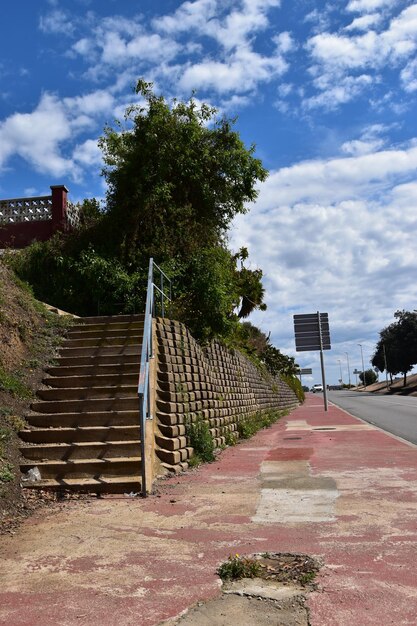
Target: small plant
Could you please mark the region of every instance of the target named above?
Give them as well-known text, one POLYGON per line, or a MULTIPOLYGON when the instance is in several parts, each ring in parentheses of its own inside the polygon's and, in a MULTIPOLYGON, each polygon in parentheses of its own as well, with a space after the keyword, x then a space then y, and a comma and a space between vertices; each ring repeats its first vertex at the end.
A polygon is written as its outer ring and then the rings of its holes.
POLYGON ((197 465, 201 462, 210 462, 214 460, 214 441, 207 422, 206 422, 200 414, 194 422, 189 416, 186 420, 186 435, 190 445, 194 450, 195 460, 190 459, 190 466, 197 465))
POLYGON ((8 428, 0 427, 0 457, 1 455, 1 445, 3 442, 7 442, 10 439, 11 435, 12 434, 10 429, 8 428))
POLYGON ((238 554, 228 556, 228 560, 220 565, 217 571, 217 573, 222 580, 236 580, 244 578, 252 578, 260 576, 262 569, 260 564, 256 559, 248 557, 242 557, 238 554))
POLYGON ((10 393, 14 396, 23 399, 29 398, 33 395, 29 388, 15 375, 6 373, 1 367, 0 369, 0 390, 6 391, 10 393))
POLYGON ((8 425, 17 433, 25 428, 26 428, 27 424, 25 420, 21 417, 16 415, 11 414, 5 415, 4 418, 8 425))
POLYGON ((300 576, 299 581, 301 585, 305 586, 311 584, 314 580, 316 576, 317 572, 315 571, 311 571, 305 573, 300 576))
POLYGON ((224 435, 225 442, 225 446, 234 446, 236 443, 236 435, 234 431, 227 430, 224 435))
POLYGON ((13 468, 14 470, 13 465, 9 463, 5 463, 2 467, 0 464, 0 482, 4 482, 3 483, 12 481, 14 479, 13 468))

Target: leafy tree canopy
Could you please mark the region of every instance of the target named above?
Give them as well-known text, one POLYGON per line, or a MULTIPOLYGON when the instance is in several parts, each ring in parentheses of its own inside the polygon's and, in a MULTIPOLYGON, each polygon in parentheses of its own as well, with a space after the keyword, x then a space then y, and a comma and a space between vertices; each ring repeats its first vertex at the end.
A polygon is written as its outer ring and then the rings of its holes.
POLYGON ((380 331, 380 337, 371 363, 380 371, 385 370, 385 359, 386 361, 386 367, 391 376, 402 372, 404 379, 404 387, 406 384, 406 375, 413 367, 417 362, 417 313, 403 310, 398 310, 394 315, 396 321, 386 327, 380 331))
POLYGON ((366 385, 370 385, 377 381, 377 376, 376 372, 372 369, 371 368, 367 370, 364 372, 359 373, 359 378, 362 383, 366 382, 365 383, 366 385))
POLYGON ((103 172, 108 184, 107 208, 114 223, 114 235, 118 237, 124 259, 131 262, 136 259, 138 250, 143 258, 155 257, 160 261, 178 256, 189 258, 199 247, 211 247, 220 243, 235 216, 246 211, 245 204, 257 198, 256 182, 265 180, 267 173, 260 160, 254 157, 254 145, 247 149, 234 128, 235 119, 217 118, 215 109, 205 104, 200 105, 192 98, 187 102, 167 102, 164 97, 155 94, 150 83, 139 80, 135 92, 142 97, 143 104, 132 106, 127 110, 125 128, 120 123, 115 128, 107 127, 100 143, 104 155, 105 167, 103 172))

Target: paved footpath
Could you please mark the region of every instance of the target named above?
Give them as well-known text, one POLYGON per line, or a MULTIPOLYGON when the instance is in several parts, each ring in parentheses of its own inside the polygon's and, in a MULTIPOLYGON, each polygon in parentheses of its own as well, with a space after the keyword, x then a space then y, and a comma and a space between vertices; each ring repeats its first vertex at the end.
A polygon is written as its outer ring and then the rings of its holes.
POLYGON ((176 615, 199 600, 207 600, 218 595, 220 586, 215 570, 231 553, 276 552, 302 552, 322 559, 324 565, 318 577, 319 590, 308 596, 311 626, 415 625, 417 621, 417 522, 417 447, 388 435, 331 405, 325 414, 320 396, 309 396, 306 403, 268 430, 262 431, 250 440, 223 452, 219 460, 187 474, 159 482, 159 495, 145 499, 120 497, 65 502, 37 513, 14 535, 0 538, 0 623, 10 626, 115 625, 152 626, 176 615))

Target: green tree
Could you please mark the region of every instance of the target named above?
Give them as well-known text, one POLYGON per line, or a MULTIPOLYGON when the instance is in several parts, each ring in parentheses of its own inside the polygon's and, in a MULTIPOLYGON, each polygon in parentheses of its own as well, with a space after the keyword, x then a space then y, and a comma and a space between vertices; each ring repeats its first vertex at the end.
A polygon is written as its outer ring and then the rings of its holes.
POLYGON ((392 376, 402 372, 404 379, 404 386, 406 386, 406 375, 413 367, 417 362, 417 313, 403 310, 398 310, 394 315, 396 322, 389 325, 380 331, 380 338, 376 346, 375 352, 372 359, 372 364, 380 371, 385 371, 385 360, 388 373, 392 376))
POLYGON ((371 368, 367 370, 364 372, 359 373, 359 378, 362 383, 366 382, 365 383, 366 385, 370 385, 377 381, 377 376, 376 372, 372 369, 371 368))
POLYGON ((215 109, 205 104, 200 105, 192 98, 187 102, 174 101, 170 104, 161 96, 155 94, 150 83, 139 80, 135 92, 142 97, 143 104, 130 107, 126 113, 126 125, 117 124, 115 128, 107 127, 100 143, 104 156, 105 167, 103 172, 108 184, 107 208, 113 223, 113 235, 117 240, 125 262, 134 262, 139 252, 143 260, 153 256, 161 261, 177 256, 188 258, 203 246, 207 248, 220 244, 235 215, 246 212, 246 203, 255 200, 257 196, 256 182, 265 180, 267 173, 260 160, 254 157, 254 145, 247 149, 234 128, 235 119, 217 118, 215 109))
POLYGON ((124 124, 117 122, 115 128, 107 127, 100 142, 104 155, 104 175, 108 184, 105 209, 95 200, 85 200, 80 206, 82 228, 77 232, 63 234, 26 251, 21 261, 15 263, 21 276, 30 281, 38 297, 74 312, 93 315, 98 311, 116 314, 140 309, 143 305, 149 256, 153 257, 175 284, 173 314, 188 325, 196 338, 206 340, 215 336, 231 339, 240 319, 246 318, 254 309, 265 309, 262 270, 245 267, 249 252, 244 247, 234 254, 227 248, 227 230, 235 216, 246 211, 246 205, 257 198, 257 182, 265 179, 268 173, 254 154, 254 147, 246 147, 234 128, 235 120, 217 117, 215 109, 205 104, 198 105, 192 97, 188 102, 168 101, 154 93, 151 84, 139 81, 135 90, 143 104, 127 108, 124 124))

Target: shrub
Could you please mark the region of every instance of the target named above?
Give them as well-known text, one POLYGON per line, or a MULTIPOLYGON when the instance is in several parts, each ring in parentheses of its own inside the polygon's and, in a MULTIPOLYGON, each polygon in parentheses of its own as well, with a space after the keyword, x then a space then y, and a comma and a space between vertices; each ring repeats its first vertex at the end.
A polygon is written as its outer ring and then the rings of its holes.
POLYGON ((299 379, 295 376, 287 375, 282 375, 281 377, 284 382, 293 390, 296 395, 299 402, 303 403, 305 399, 304 391, 299 379))

